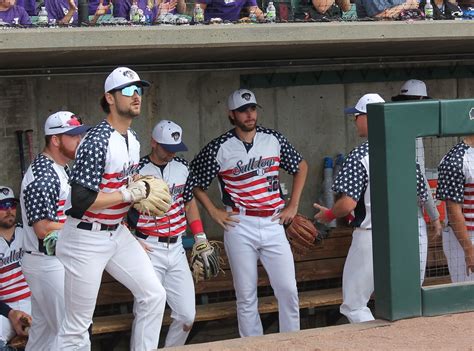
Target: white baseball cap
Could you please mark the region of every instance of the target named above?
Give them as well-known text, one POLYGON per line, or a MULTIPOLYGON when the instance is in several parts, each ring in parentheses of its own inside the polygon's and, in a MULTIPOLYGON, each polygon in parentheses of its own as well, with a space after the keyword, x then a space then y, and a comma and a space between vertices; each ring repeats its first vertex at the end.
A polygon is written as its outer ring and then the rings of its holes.
POLYGON ((112 71, 106 79, 104 86, 105 93, 112 91, 110 90, 120 89, 130 85, 134 83, 138 83, 142 86, 147 87, 151 85, 148 81, 142 80, 140 78, 136 72, 126 67, 118 67, 112 71))
POLYGON ((8 200, 13 200, 18 202, 19 200, 16 198, 15 198, 13 190, 11 188, 4 186, 0 186, 0 202, 8 200))
POLYGON ((228 97, 228 109, 232 111, 243 107, 254 106, 259 106, 257 103, 254 93, 252 91, 245 89, 239 89, 235 91, 228 97))
POLYGON ((78 135, 83 134, 89 130, 90 126, 83 125, 81 119, 71 112, 67 111, 59 111, 49 116, 46 121, 44 129, 45 135, 57 135, 61 134, 72 135, 78 135))
POLYGON ((188 149, 182 141, 182 128, 175 123, 169 120, 161 120, 154 128, 152 134, 152 138, 167 151, 172 153, 182 151, 187 151, 188 149))
POLYGON ((410 79, 404 83, 400 89, 399 95, 392 97, 393 102, 394 101, 406 100, 406 97, 422 97, 425 99, 430 99, 427 93, 427 89, 426 85, 423 81, 414 79, 410 79))
POLYGON ((385 102, 385 100, 378 94, 373 93, 369 93, 362 96, 354 107, 349 107, 344 110, 345 114, 366 114, 367 112, 367 106, 368 104, 385 102))

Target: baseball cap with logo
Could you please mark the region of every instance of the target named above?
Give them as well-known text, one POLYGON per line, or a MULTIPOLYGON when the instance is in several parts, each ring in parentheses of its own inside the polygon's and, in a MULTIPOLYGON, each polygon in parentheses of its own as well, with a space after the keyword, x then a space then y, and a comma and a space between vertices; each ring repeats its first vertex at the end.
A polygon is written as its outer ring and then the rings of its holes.
POLYGON ((385 101, 380 95, 373 93, 369 93, 362 96, 354 107, 349 107, 344 110, 345 114, 366 114, 367 112, 367 106, 368 104, 385 102, 385 101))
POLYGON ((182 128, 175 123, 169 120, 161 120, 154 128, 152 134, 152 138, 167 151, 172 153, 182 151, 186 151, 188 150, 186 146, 182 141, 182 128))
POLYGON ((19 201, 16 197, 15 199, 14 193, 12 189, 8 187, 0 185, 0 202, 8 201, 12 201, 12 200, 17 202, 19 201))
POLYGON ((232 111, 235 110, 239 110, 243 111, 250 106, 257 106, 261 107, 257 103, 254 93, 252 91, 245 89, 238 89, 231 94, 228 98, 228 109, 232 111))
POLYGON ((410 79, 404 83, 400 89, 400 93, 396 96, 392 97, 392 101, 398 101, 409 100, 414 98, 418 99, 421 97, 424 99, 432 99, 428 95, 426 85, 423 81, 414 79, 410 79))
POLYGON ((105 93, 109 92, 113 90, 121 89, 132 84, 137 83, 144 87, 150 86, 150 82, 143 80, 142 81, 136 72, 126 67, 118 67, 112 71, 106 79, 104 86, 105 93))
POLYGON ((46 120, 44 130, 46 135, 57 135, 61 134, 72 135, 78 135, 83 134, 89 130, 90 126, 83 125, 81 119, 71 112, 67 111, 59 111, 49 116, 46 120))

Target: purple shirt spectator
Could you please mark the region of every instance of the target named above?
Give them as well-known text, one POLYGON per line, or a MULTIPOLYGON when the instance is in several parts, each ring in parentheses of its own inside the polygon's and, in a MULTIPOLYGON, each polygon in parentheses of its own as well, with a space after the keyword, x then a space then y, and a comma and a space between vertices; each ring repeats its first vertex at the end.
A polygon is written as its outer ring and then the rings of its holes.
MULTIPOLYGON (((88 8, 89 12, 89 15, 92 16, 95 14, 96 10, 99 5, 100 1, 98 0, 89 0, 88 8)), ((108 6, 110 2, 108 0, 104 0, 103 4, 104 6, 108 6)), ((109 11, 105 14, 110 14, 111 12, 110 8, 109 11)))
POLYGON ((197 3, 207 4, 205 11, 205 21, 208 21, 212 18, 220 17, 222 20, 237 21, 240 19, 240 13, 242 9, 253 6, 257 6, 256 0, 197 0, 197 3))
POLYGON ((27 25, 31 25, 31 20, 26 11, 23 7, 15 5, 6 10, 7 11, 0 11, 0 18, 3 22, 11 24, 15 24, 16 23, 15 19, 18 19, 18 24, 26 26, 27 25))
POLYGON ((17 0, 16 3, 16 5, 23 7, 25 9, 29 16, 35 16, 37 15, 36 2, 35 0, 17 0))
MULTIPOLYGON (((48 13, 48 20, 55 19, 59 21, 67 14, 69 10, 69 0, 45 0, 45 6, 48 13)), ((77 24, 78 20, 78 15, 77 10, 73 16, 70 24, 77 24)), ((76 7, 79 1, 75 0, 76 7)))
MULTIPOLYGON (((113 13, 113 17, 123 17, 130 21, 130 16, 129 14, 132 2, 131 0, 118 0, 114 2, 113 13)), ((154 22, 156 18, 157 14, 157 8, 156 6, 151 9, 148 6, 148 0, 138 0, 137 5, 139 9, 143 10, 145 16, 151 16, 151 21, 154 22)), ((170 12, 172 13, 176 13, 176 10, 170 12)))

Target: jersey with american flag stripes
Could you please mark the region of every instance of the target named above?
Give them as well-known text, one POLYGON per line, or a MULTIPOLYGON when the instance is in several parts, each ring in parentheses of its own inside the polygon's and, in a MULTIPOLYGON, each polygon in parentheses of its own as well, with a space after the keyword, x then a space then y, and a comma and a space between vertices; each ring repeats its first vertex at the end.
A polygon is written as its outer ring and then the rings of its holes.
POLYGON ((39 252, 45 252, 42 242, 36 235, 33 228, 33 224, 42 220, 49 220, 55 222, 64 223, 66 219, 65 210, 65 205, 70 195, 70 190, 68 168, 58 164, 43 154, 39 154, 32 163, 25 174, 22 182, 20 199, 22 218, 25 230, 24 248, 26 251, 39 252))
POLYGON ((438 168, 438 183, 436 193, 437 200, 450 200, 457 203, 462 204, 463 212, 466 223, 467 229, 471 231, 474 230, 474 148, 463 142, 460 142, 451 149, 443 158, 438 168))
POLYGON ((279 178, 279 168, 283 169, 292 175, 298 172, 302 157, 283 135, 276 131, 259 126, 257 126, 256 134, 251 145, 245 145, 237 136, 234 129, 213 140, 203 148, 190 165, 192 176, 192 187, 200 186, 204 191, 208 188, 214 178, 218 176, 223 203, 229 206, 246 209, 265 210, 278 210, 284 207, 284 201, 281 196, 279 178))
POLYGON ((21 224, 17 224, 15 231, 11 241, 9 242, 3 237, 0 238, 0 301, 7 303, 18 301, 31 296, 31 292, 25 279, 21 267, 21 262, 24 252, 22 246, 23 242, 24 230, 21 224))
MULTIPOLYGON (((79 145, 71 177, 71 183, 75 183, 93 191, 109 193, 119 191, 127 186, 131 177, 138 172, 140 145, 135 134, 132 130, 128 130, 126 138, 117 131, 105 120, 96 126, 90 129, 79 145)), ((130 207, 130 203, 123 202, 105 209, 97 210, 87 210, 83 215, 82 220, 88 222, 96 222, 108 225, 113 225, 122 222, 130 207)))
POLYGON ((184 204, 192 199, 192 194, 188 191, 185 195, 185 185, 189 174, 187 161, 181 158, 177 157, 167 164, 162 173, 161 169, 151 161, 149 157, 145 156, 140 161, 140 168, 139 173, 142 175, 151 175, 164 180, 168 185, 172 199, 172 205, 165 215, 160 217, 150 216, 140 213, 136 229, 140 232, 146 235, 157 236, 174 236, 184 234, 187 224, 185 215, 184 204))

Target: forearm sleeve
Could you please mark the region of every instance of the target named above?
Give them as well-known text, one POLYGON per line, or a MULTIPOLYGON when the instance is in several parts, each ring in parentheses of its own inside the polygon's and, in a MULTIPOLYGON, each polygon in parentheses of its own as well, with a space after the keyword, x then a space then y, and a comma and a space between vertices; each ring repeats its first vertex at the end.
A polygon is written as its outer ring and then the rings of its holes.
POLYGON ((80 219, 82 218, 85 212, 95 201, 98 195, 98 193, 94 191, 84 187, 74 182, 71 187, 71 197, 72 207, 65 213, 75 218, 80 219))

